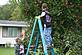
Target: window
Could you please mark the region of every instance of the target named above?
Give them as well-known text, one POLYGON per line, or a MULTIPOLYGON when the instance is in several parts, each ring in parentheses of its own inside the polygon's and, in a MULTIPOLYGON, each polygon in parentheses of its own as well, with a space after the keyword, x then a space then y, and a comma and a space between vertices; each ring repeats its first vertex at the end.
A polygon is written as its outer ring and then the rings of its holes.
POLYGON ((2 30, 2 36, 5 37, 15 37, 19 36, 22 30, 22 28, 16 27, 3 27, 2 30))

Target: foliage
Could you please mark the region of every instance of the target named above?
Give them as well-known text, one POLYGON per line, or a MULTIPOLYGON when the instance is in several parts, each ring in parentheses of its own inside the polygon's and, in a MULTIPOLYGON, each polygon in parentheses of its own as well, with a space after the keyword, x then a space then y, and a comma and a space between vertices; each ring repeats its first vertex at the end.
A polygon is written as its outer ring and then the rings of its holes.
POLYGON ((0 20, 24 20, 23 19, 23 16, 20 9, 17 3, 15 3, 11 0, 9 2, 9 3, 0 7, 0 20), (21 18, 22 18, 22 19, 21 19, 21 18))
POLYGON ((14 21, 19 20, 23 20, 23 15, 22 17, 21 12, 19 6, 17 6, 11 14, 10 20, 16 20, 14 21))
POLYGON ((11 5, 7 4, 1 7, 0 8, 0 19, 5 20, 5 19, 8 20, 9 19, 11 15, 12 9, 11 5))

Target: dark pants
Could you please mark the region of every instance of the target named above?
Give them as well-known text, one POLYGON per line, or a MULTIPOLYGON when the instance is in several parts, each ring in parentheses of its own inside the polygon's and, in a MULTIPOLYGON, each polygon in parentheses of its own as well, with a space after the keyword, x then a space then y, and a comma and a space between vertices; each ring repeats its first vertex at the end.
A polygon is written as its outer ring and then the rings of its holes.
POLYGON ((24 55, 24 53, 19 54, 22 55, 24 55))

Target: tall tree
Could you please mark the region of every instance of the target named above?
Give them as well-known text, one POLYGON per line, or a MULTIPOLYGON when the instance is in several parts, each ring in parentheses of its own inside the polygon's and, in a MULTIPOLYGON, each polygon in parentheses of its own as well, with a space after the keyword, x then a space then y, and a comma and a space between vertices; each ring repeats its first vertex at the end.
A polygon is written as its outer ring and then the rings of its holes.
POLYGON ((14 0, 10 0, 10 4, 15 7, 11 14, 11 18, 10 16, 9 20, 19 20, 17 21, 21 20, 20 21, 22 20, 23 22, 24 18, 22 11, 21 13, 21 8, 19 7, 19 3, 14 0))
POLYGON ((9 18, 10 18, 12 13, 16 7, 16 5, 15 5, 10 1, 9 3, 4 5, 0 7, 0 19, 3 20, 9 20, 9 18))
POLYGON ((7 4, 1 7, 0 8, 0 19, 7 19, 8 20, 11 15, 10 16, 11 11, 10 8, 11 8, 9 4, 7 4))

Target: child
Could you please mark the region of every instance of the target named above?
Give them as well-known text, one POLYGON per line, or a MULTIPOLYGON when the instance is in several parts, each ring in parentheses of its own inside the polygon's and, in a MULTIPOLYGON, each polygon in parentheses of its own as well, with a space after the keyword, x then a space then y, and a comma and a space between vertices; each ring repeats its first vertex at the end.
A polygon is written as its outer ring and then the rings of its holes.
POLYGON ((24 40, 25 36, 25 31, 22 31, 21 34, 21 40, 24 40))
POLYGON ((15 55, 19 55, 20 53, 20 49, 19 44, 20 40, 17 36, 16 40, 15 51, 15 55))
POLYGON ((20 41, 20 55, 24 55, 24 44, 23 46, 22 41, 20 41))
POLYGON ((51 18, 49 14, 47 5, 48 4, 44 3, 42 5, 42 12, 40 16, 41 20, 42 18, 44 32, 45 39, 47 47, 47 48, 51 47, 52 42, 51 31, 52 31, 51 26, 51 18))

